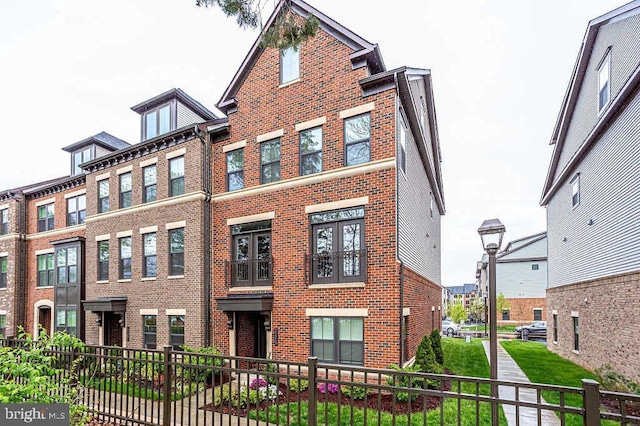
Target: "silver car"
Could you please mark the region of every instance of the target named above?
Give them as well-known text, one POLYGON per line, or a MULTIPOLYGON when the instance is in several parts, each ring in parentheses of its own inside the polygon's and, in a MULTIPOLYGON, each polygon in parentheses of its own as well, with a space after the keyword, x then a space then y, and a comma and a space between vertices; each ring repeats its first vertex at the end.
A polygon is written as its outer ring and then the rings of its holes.
POLYGON ((514 331, 519 335, 524 338, 533 337, 546 337, 547 333, 547 325, 546 321, 536 321, 529 325, 521 326, 517 326, 514 331))
POLYGON ((447 320, 443 320, 442 323, 442 333, 446 335, 453 335, 457 334, 460 330, 460 326, 456 323, 452 321, 447 320))

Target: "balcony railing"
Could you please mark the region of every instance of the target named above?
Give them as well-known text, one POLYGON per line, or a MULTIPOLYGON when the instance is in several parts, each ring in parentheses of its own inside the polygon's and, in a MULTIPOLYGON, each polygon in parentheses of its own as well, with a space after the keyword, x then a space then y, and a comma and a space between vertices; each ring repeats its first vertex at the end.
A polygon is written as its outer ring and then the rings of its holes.
POLYGON ((309 277, 308 282, 312 284, 342 283, 355 282, 365 282, 367 275, 367 259, 368 249, 359 250, 321 253, 318 254, 306 255, 307 272, 309 277))
POLYGON ((272 272, 273 264, 273 257, 267 257, 269 258, 227 261, 227 270, 230 276, 230 287, 268 286, 272 285, 273 276, 272 272))

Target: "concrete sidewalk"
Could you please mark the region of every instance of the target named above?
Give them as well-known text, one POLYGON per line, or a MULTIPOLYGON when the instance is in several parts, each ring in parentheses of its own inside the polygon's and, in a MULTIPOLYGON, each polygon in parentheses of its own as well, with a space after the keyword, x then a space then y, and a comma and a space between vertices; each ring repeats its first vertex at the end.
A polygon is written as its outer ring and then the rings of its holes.
MULTIPOLYGON (((541 423, 538 422, 538 412, 535 408, 519 407, 518 419, 516 417, 516 405, 503 404, 502 407, 509 426, 514 426, 518 425, 522 426, 537 425, 551 426, 560 425, 559 419, 553 412, 546 410, 541 410, 541 423)), ((498 357, 498 380, 503 381, 512 381, 530 383, 530 381, 517 364, 502 346, 498 343, 497 351, 498 357)), ((537 403, 537 398, 536 391, 532 389, 519 388, 519 400, 525 402, 537 403)), ((509 386, 499 386, 499 398, 515 401, 515 387, 509 386)), ((484 339, 483 344, 488 361, 490 358, 490 342, 484 339)), ((541 402, 545 403, 544 399, 541 398, 541 402)))

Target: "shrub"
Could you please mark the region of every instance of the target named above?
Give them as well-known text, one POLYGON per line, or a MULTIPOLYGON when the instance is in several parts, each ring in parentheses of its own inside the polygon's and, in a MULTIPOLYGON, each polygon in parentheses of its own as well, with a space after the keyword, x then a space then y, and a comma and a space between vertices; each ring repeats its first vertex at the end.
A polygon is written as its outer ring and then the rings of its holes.
POLYGON ((255 390, 259 388, 267 387, 268 386, 268 382, 261 377, 259 377, 252 380, 249 386, 250 389, 255 390))
POLYGON ((439 330, 435 329, 431 332, 430 337, 431 343, 435 358, 436 362, 441 365, 445 364, 444 363, 444 353, 442 348, 441 339, 441 335, 439 330))
POLYGON ((368 393, 366 388, 362 386, 352 385, 345 386, 341 389, 341 393, 355 400, 363 400, 368 393))
MULTIPOLYGON (((425 386, 425 378, 401 374, 392 374, 387 379, 387 384, 391 386, 409 388, 423 389, 425 386)), ((419 373, 420 371, 416 365, 402 368, 394 364, 388 367, 390 369, 401 372, 408 373, 419 373)), ((402 402, 408 402, 410 393, 403 391, 394 392, 397 401, 402 402)), ((411 393, 411 400, 414 400, 418 395, 414 393, 411 393)))
POLYGON ((337 393, 339 389, 339 385, 338 385, 334 383, 325 383, 323 382, 318 385, 318 390, 319 392, 324 394, 326 393, 335 394, 337 393))
POLYGON ((415 364, 419 371, 426 373, 442 374, 443 370, 442 366, 436 362, 435 356, 429 336, 424 336, 417 349, 415 364))
POLYGON ((297 393, 302 392, 308 389, 309 385, 308 380, 304 379, 291 379, 289 382, 289 389, 292 391, 297 393))
POLYGON ((601 367, 594 370, 596 376, 601 385, 605 390, 626 393, 631 393, 640 394, 640 384, 634 382, 621 375, 613 370, 610 364, 606 364, 601 367))
POLYGON ((218 370, 214 368, 201 368, 204 367, 222 367, 225 361, 219 357, 223 353, 216 347, 203 347, 195 349, 186 345, 182 345, 183 351, 190 353, 183 357, 183 362, 190 366, 180 366, 176 372, 176 376, 186 380, 194 380, 204 382, 214 374, 218 373, 218 370))
MULTIPOLYGON (((259 370, 272 373, 279 373, 279 368, 277 364, 277 363, 272 362, 268 362, 264 364, 260 364, 259 369, 259 370)), ((277 374, 273 374, 275 375, 265 375, 268 383, 273 385, 277 385, 279 380, 277 374)))

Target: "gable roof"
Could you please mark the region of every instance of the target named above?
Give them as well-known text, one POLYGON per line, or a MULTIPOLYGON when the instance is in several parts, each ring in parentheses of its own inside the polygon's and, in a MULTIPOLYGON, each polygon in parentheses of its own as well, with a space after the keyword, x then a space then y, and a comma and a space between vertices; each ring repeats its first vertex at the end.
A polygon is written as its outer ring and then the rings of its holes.
POLYGON ((62 148, 65 151, 69 152, 73 152, 86 146, 93 144, 99 145, 111 151, 122 149, 130 146, 130 144, 125 141, 118 138, 108 133, 103 131, 95 135, 72 144, 62 148))
MULTIPOLYGON (((283 10, 285 3, 289 5, 290 10, 305 18, 312 14, 320 21, 320 28, 354 50, 350 57, 354 69, 369 65, 372 75, 386 70, 380 51, 377 44, 372 44, 305 2, 301 0, 280 0, 265 25, 263 31, 269 28, 283 10)), ((235 109, 237 105, 235 97, 253 67, 257 61, 264 48, 260 46, 262 32, 254 43, 216 106, 220 110, 226 114, 235 109)))
POLYGON ((529 246, 547 238, 547 232, 545 231, 540 233, 528 236, 509 242, 506 247, 503 251, 497 254, 496 259, 502 258, 506 256, 509 256, 529 246))
POLYGON ((637 67, 615 98, 611 101, 586 139, 555 180, 556 175, 566 136, 586 74, 589 61, 600 27, 622 17, 622 15, 629 16, 640 13, 640 0, 635 0, 590 21, 588 25, 574 69, 552 134, 550 145, 555 145, 541 196, 540 204, 545 206, 557 190, 566 180, 570 175, 572 171, 588 152, 608 124, 620 111, 629 97, 640 83, 640 66, 637 67))
POLYGON ((450 294, 454 295, 457 294, 469 294, 476 291, 477 287, 475 283, 471 283, 469 284, 462 284, 464 285, 445 287, 445 288, 449 290, 450 294))
POLYGON ((199 115, 205 120, 214 120, 218 117, 212 112, 181 89, 179 88, 174 88, 151 98, 136 105, 130 108, 136 113, 141 114, 148 110, 152 109, 174 98, 179 100, 199 115))

